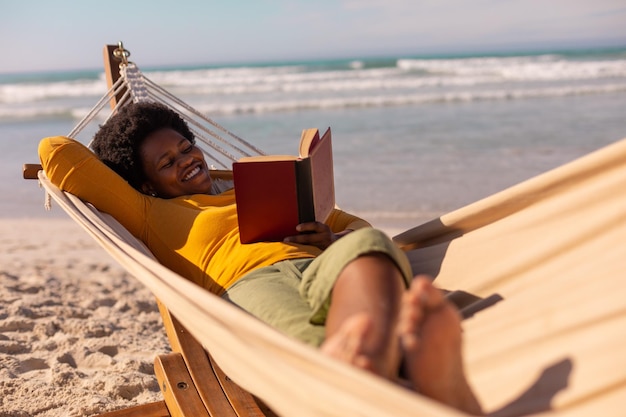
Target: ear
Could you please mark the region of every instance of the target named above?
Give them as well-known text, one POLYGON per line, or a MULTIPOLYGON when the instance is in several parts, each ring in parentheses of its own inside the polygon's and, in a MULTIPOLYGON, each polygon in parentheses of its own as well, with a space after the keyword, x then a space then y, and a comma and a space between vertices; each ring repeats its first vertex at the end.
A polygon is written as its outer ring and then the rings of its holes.
POLYGON ((144 194, 152 196, 156 196, 157 195, 152 185, 147 182, 144 182, 141 187, 141 190, 144 194))

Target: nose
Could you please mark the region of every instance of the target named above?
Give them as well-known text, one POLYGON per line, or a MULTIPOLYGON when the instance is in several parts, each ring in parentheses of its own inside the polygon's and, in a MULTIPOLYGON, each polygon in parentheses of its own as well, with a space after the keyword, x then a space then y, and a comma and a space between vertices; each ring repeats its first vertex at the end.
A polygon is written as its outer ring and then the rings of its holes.
POLYGON ((180 154, 179 158, 178 159, 179 166, 183 167, 187 167, 188 166, 193 162, 193 158, 192 155, 188 154, 180 154))

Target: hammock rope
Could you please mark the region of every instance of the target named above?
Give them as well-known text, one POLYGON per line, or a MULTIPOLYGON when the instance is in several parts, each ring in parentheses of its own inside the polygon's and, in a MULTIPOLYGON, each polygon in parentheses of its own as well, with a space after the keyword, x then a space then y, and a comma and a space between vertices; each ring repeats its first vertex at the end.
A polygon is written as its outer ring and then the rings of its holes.
POLYGON ((114 97, 117 92, 121 91, 121 87, 124 82, 123 78, 119 78, 99 100, 94 106, 87 114, 72 130, 67 136, 73 138, 75 138, 86 126, 90 124, 101 111, 108 101, 110 101, 111 97, 114 97))
POLYGON ((211 168, 230 169, 233 162, 244 156, 264 155, 265 152, 202 113, 146 77, 134 63, 127 60, 130 53, 121 46, 115 52, 115 56, 120 57, 120 77, 96 104, 68 135, 68 137, 74 138, 78 135, 99 116, 105 106, 117 97, 114 107, 106 118, 105 122, 121 108, 131 102, 156 102, 167 106, 177 111, 186 122, 199 143, 202 151, 211 162, 211 168))

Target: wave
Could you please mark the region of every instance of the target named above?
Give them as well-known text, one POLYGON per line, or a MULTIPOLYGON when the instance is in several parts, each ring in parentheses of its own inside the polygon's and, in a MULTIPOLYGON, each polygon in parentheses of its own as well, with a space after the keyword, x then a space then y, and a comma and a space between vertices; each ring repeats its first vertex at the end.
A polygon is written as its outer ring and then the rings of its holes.
POLYGON ((418 59, 404 59, 398 60, 398 67, 410 71, 422 71, 426 73, 469 78, 483 77, 506 81, 555 81, 600 79, 618 77, 626 77, 626 59, 593 61, 577 60, 568 60, 558 55, 541 55, 537 56, 496 58, 491 57, 477 58, 428 60, 418 59))
MULTIPOLYGON (((91 108, 85 107, 78 107, 67 106, 63 107, 30 107, 26 108, 12 107, 0 107, 0 121, 26 121, 46 119, 49 120, 81 120, 88 114, 91 108)), ((97 120, 104 122, 106 118, 106 115, 96 116, 97 120)))
POLYGON ((282 67, 201 69, 189 71, 150 72, 145 75, 161 86, 177 89, 183 93, 206 94, 257 94, 275 92, 361 91, 383 89, 406 89, 493 84, 507 82, 591 80, 595 79, 626 78, 626 59, 598 61, 570 61, 555 54, 527 57, 442 59, 398 59, 394 66, 368 68, 364 61, 351 61, 346 68, 317 71, 304 65, 282 67))
MULTIPOLYGON (((601 94, 626 93, 626 83, 617 83, 613 84, 604 84, 572 85, 556 87, 541 88, 474 90, 429 93, 399 94, 389 94, 365 96, 346 97, 336 96, 322 99, 318 98, 303 98, 287 100, 276 100, 229 102, 217 101, 209 103, 205 101, 190 103, 199 111, 210 116, 222 115, 268 113, 322 109, 337 109, 383 107, 429 104, 489 101, 498 101, 537 98, 564 97, 571 96, 601 94)), ((48 106, 43 107, 35 106, 24 107, 8 106, 0 106, 0 120, 24 120, 41 118, 80 119, 88 113, 90 107, 77 107, 69 105, 52 107, 48 106)))
POLYGON ((374 107, 386 107, 410 105, 464 102, 493 101, 498 101, 533 98, 561 97, 582 95, 620 93, 626 92, 626 83, 621 84, 601 85, 587 85, 549 88, 508 90, 466 91, 424 94, 390 95, 350 97, 338 97, 323 99, 267 101, 262 102, 224 103, 209 104, 203 103, 194 105, 197 109, 206 114, 213 115, 278 112, 321 109, 363 108, 374 107))
POLYGON ((105 80, 76 80, 74 81, 69 81, 46 83, 5 84, 0 86, 0 103, 16 104, 38 102, 59 98, 92 97, 101 97, 107 90, 105 80))
MULTIPOLYGON (((176 95, 190 97, 211 96, 217 100, 238 96, 262 102, 278 95, 286 101, 298 100, 299 95, 307 94, 329 100, 341 100, 344 94, 384 96, 390 92, 422 93, 428 90, 449 89, 471 86, 500 86, 501 90, 521 89, 523 83, 570 83, 578 81, 598 81, 607 82, 624 80, 626 76, 626 59, 621 55, 611 59, 573 59, 562 55, 549 54, 528 56, 458 58, 451 59, 424 59, 404 58, 377 64, 364 60, 347 60, 340 65, 320 65, 304 64, 265 66, 157 70, 144 71, 146 76, 176 95)), ((0 80, 0 104, 38 103, 55 100, 100 97, 106 90, 103 73, 87 77, 79 74, 76 79, 68 79, 69 75, 25 80, 19 82, 13 79, 0 80)))

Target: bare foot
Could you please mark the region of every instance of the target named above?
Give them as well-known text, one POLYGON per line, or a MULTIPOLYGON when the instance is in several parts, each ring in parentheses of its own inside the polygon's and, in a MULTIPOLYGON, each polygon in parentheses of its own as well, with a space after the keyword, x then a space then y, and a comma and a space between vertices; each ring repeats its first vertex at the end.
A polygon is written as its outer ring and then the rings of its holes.
POLYGON ((370 318, 365 314, 358 314, 346 320, 342 326, 330 337, 325 340, 320 349, 325 354, 362 369, 376 373, 374 363, 371 357, 364 352, 365 341, 371 329, 372 324, 370 318))
POLYGON ((464 375, 461 347, 462 339, 459 313, 454 306, 445 300, 442 293, 433 286, 430 279, 424 276, 417 276, 404 296, 398 324, 398 332, 405 362, 406 373, 417 392, 463 411, 475 414, 482 414, 481 409, 464 375))

